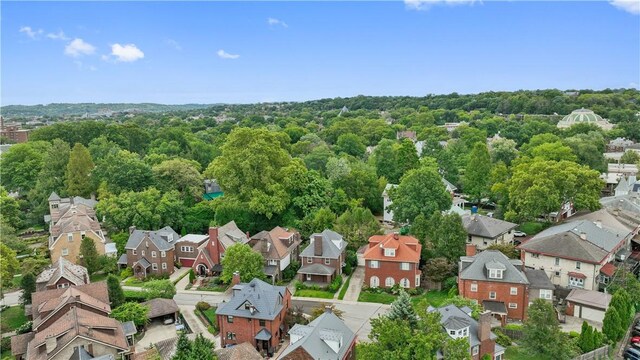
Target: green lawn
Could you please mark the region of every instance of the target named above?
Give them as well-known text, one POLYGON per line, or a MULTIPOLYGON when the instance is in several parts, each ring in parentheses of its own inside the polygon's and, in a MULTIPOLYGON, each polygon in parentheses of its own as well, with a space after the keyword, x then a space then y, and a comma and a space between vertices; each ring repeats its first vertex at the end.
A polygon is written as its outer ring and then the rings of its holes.
POLYGON ((510 346, 506 349, 504 358, 508 360, 537 360, 540 358, 535 356, 526 353, 526 352, 522 347, 516 346, 510 346))
POLYGON ((14 358, 11 354, 11 350, 5 350, 7 351, 2 351, 0 355, 0 360, 13 360, 14 358))
POLYGON ((124 281, 124 285, 129 286, 141 287, 144 283, 143 281, 133 276, 128 278, 124 281))
POLYGON ((104 273, 102 274, 94 274, 90 275, 90 281, 93 282, 97 282, 101 281, 106 280, 109 274, 104 273))
POLYGON ((425 294, 418 296, 412 297, 412 304, 415 305, 422 300, 426 298, 430 305, 434 307, 439 307, 443 305, 446 300, 450 298, 448 291, 437 291, 433 290, 428 292, 425 294))
POLYGON ((320 298, 329 299, 333 299, 334 295, 335 294, 330 292, 319 290, 296 290, 295 295, 296 296, 305 297, 320 298))
POLYGON ((522 224, 517 229, 529 235, 534 235, 538 233, 548 227, 551 224, 541 222, 533 221, 531 222, 526 222, 522 224))
POLYGON ((345 283, 343 285, 339 293, 339 297, 338 298, 339 300, 343 300, 344 297, 347 290, 348 289, 351 277, 351 274, 347 279, 345 283))
POLYGON ((358 302, 370 302, 375 303, 390 304, 396 299, 396 295, 385 293, 371 293, 363 291, 359 294, 358 302))
POLYGON ((14 306, 6 309, 0 313, 0 316, 2 320, 0 324, 1 332, 3 333, 12 331, 16 329, 27 322, 27 319, 24 313, 24 310, 22 306, 14 306))
POLYGON ((212 307, 202 312, 205 316, 211 323, 216 324, 216 307, 212 307))

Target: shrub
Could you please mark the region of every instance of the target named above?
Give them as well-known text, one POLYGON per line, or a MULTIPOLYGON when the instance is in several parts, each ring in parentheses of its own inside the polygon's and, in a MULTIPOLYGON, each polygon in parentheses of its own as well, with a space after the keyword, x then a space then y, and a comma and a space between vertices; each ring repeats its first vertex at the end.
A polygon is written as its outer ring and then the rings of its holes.
MULTIPOLYGON (((327 291, 334 293, 339 290, 339 289, 342 284, 342 278, 343 277, 339 276, 335 278, 328 287, 327 291)), ((318 290, 316 289, 315 289, 313 290, 318 290)))
POLYGON ((446 279, 443 283, 443 290, 448 290, 452 288, 457 288, 457 281, 455 276, 454 276, 446 279))
POLYGON ((209 303, 202 301, 201 301, 196 304, 196 309, 199 311, 205 311, 209 309, 211 307, 209 303))
POLYGON ((504 347, 509 347, 512 343, 512 339, 508 336, 498 329, 494 329, 493 331, 497 336, 496 343, 504 347))
POLYGON ((120 273, 120 278, 123 280, 129 277, 133 276, 133 269, 131 268, 124 268, 120 273))
POLYGON ((196 276, 194 271, 195 270, 191 269, 189 271, 189 282, 192 283, 196 280, 196 276))
POLYGON ((344 269, 344 273, 347 275, 351 275, 351 274, 353 270, 353 269, 350 263, 347 263, 344 269))
POLYGON ((16 332, 16 334, 23 334, 28 333, 32 331, 32 321, 28 321, 20 326, 15 330, 16 332))
POLYGON ((0 342, 0 350, 3 352, 12 350, 11 349, 11 337, 2 337, 1 341, 0 342))
POLYGON ((183 266, 182 265, 180 261, 178 261, 174 263, 174 268, 175 266, 178 270, 179 269, 183 266))
POLYGON ((569 333, 569 337, 573 339, 580 337, 580 333, 579 333, 575 331, 570 331, 569 333))

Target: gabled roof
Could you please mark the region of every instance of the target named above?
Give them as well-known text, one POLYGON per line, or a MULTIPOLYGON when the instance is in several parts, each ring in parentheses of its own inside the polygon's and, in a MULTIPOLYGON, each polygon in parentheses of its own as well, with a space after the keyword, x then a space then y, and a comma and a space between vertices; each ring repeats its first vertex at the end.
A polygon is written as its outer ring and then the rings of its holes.
POLYGON ((628 182, 627 181, 626 177, 622 176, 618 184, 615 189, 615 192, 618 193, 618 192, 623 193, 627 193, 630 191, 630 187, 628 182))
POLYGON ((28 343, 34 338, 35 332, 30 332, 28 333, 11 336, 11 354, 15 356, 17 355, 24 354, 27 352, 28 343))
POLYGON ((580 289, 572 289, 565 301, 579 304, 586 305, 593 308, 597 308, 605 311, 608 307, 612 297, 612 295, 596 291, 580 289))
POLYGON ((351 344, 355 340, 356 334, 348 328, 343 321, 330 311, 327 311, 307 325, 303 325, 297 324, 292 327, 289 332, 291 343, 281 354, 280 359, 292 359, 295 357, 286 357, 299 349, 304 350, 312 359, 343 359, 351 344), (336 347, 331 348, 330 344, 336 347))
POLYGON ((242 343, 228 348, 224 348, 215 350, 218 360, 264 360, 264 357, 255 349, 253 345, 247 342, 242 343))
POLYGON ((59 195, 55 192, 52 192, 48 199, 48 201, 54 201, 59 200, 61 199, 59 195))
POLYGON ((462 223, 467 233, 473 235, 492 239, 509 231, 518 226, 516 224, 498 219, 485 216, 478 214, 462 215, 462 223))
MULTIPOLYGON (((438 308, 428 310, 431 311, 438 311, 441 315, 440 323, 443 324, 447 323, 451 317, 466 319, 469 323, 469 337, 468 337, 470 348, 481 344, 477 334, 478 332, 478 322, 469 315, 453 304, 438 308)), ((490 339, 494 340, 498 337, 492 332, 490 334, 490 339)))
POLYGON ((468 317, 452 316, 449 317, 449 318, 442 322, 442 324, 446 330, 458 330, 466 328, 470 326, 470 322, 468 317))
POLYGON ((274 259, 281 260, 290 254, 293 249, 300 245, 300 240, 296 238, 296 237, 294 232, 290 232, 278 226, 268 232, 263 230, 250 238, 255 242, 252 249, 262 254, 265 259, 274 259), (291 239, 290 244, 288 239, 291 239))
POLYGON ((68 280, 76 286, 85 284, 85 278, 88 282, 89 277, 87 269, 85 267, 71 263, 63 257, 60 257, 58 261, 50 266, 39 274, 36 280, 36 284, 46 284, 46 286, 55 284, 59 279, 63 277, 68 280))
POLYGON ((152 299, 142 303, 142 305, 149 306, 148 318, 151 319, 162 316, 168 315, 172 315, 179 311, 178 305, 176 303, 174 299, 168 299, 158 298, 156 299, 152 299))
POLYGON ((99 310, 105 314, 109 314, 111 310, 108 300, 107 303, 77 289, 77 287, 70 287, 57 297, 51 298, 39 304, 35 309, 39 315, 33 317, 33 327, 35 331, 42 323, 68 304, 75 304, 80 303, 87 307, 90 307, 99 310))
MULTIPOLYGON (((52 299, 56 299, 62 297, 64 293, 70 289, 52 289, 50 290, 40 291, 32 293, 32 315, 34 319, 38 317, 38 308, 44 303, 52 299)), ((107 286, 106 282, 98 282, 74 287, 74 291, 78 291, 87 294, 91 294, 90 296, 103 303, 109 304, 109 299, 107 286)))
POLYGON ((171 227, 168 226, 156 231, 134 230, 130 235, 126 245, 124 249, 137 249, 143 241, 150 241, 161 251, 167 251, 173 249, 175 243, 180 237, 171 227))
POLYGON ((252 282, 239 284, 233 287, 233 296, 228 302, 219 304, 216 313, 217 315, 230 316, 267 320, 273 320, 279 315, 284 306, 283 301, 288 289, 283 286, 274 286, 258 279, 253 279, 252 282))
POLYGON ((555 290, 555 286, 548 277, 544 270, 538 269, 525 268, 524 272, 530 284, 530 289, 542 289, 555 290))
POLYGON ((523 284, 529 284, 528 280, 523 272, 512 263, 515 262, 522 263, 518 260, 512 260, 498 250, 485 250, 472 257, 461 257, 461 271, 459 275, 460 279, 510 283, 523 284), (504 270, 502 279, 488 278, 488 268, 498 268, 504 270), (465 263, 470 263, 464 268, 465 263))
POLYGON ((365 252, 363 257, 367 260, 394 261, 403 262, 411 262, 416 263, 420 261, 421 249, 421 245, 417 239, 411 236, 401 235, 394 233, 384 235, 374 235, 369 238, 369 247, 365 252), (384 249, 395 249, 395 256, 393 257, 384 256, 384 249))
POLYGON ((305 248, 301 253, 300 256, 309 257, 314 257, 314 248, 313 244, 316 236, 322 236, 322 247, 323 253, 320 257, 335 259, 339 258, 343 251, 347 247, 347 242, 343 240, 342 236, 334 231, 326 229, 321 233, 315 233, 310 236, 310 245, 305 248))
POLYGON ((249 239, 246 234, 240 230, 234 221, 230 221, 230 222, 218 228, 218 239, 225 249, 233 245, 238 243, 245 244, 249 242, 249 239))

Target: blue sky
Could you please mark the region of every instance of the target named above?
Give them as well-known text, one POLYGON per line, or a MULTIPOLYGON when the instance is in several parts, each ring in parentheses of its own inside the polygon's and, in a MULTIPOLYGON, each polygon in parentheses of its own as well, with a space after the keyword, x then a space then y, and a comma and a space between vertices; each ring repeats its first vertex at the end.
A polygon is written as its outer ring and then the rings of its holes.
POLYGON ((602 88, 639 87, 640 80, 640 1, 542 2, 456 1, 409 2, 181 2, 1 2, 1 105, 73 102, 242 103, 272 101, 298 101, 328 97, 364 95, 414 95, 548 88, 602 88))

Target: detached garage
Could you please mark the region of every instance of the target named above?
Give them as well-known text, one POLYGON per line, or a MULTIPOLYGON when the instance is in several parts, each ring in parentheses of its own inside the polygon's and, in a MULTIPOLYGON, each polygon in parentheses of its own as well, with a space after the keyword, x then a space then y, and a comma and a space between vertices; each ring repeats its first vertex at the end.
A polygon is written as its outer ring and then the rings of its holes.
POLYGON ((612 295, 596 291, 577 289, 573 289, 566 298, 567 304, 566 314, 572 316, 600 323, 602 323, 607 309, 611 300, 612 295))

